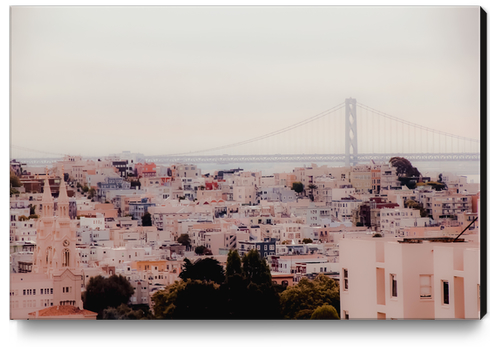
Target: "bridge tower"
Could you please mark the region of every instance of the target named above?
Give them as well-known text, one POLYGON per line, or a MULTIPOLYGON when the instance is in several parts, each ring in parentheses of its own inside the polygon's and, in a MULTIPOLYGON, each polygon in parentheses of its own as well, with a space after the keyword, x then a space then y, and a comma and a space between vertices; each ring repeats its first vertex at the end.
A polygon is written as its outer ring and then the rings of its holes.
POLYGON ((357 164, 357 156, 358 152, 357 141, 357 127, 356 104, 356 99, 350 98, 345 100, 345 166, 349 167, 357 164))

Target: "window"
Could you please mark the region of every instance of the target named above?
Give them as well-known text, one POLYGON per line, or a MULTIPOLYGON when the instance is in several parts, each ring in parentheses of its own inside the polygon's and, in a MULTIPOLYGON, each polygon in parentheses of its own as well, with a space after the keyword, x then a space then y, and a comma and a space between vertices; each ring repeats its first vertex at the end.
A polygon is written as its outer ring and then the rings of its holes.
POLYGON ((431 276, 429 275, 420 275, 420 298, 432 298, 431 278, 431 276))
POLYGON ((348 290, 348 271, 347 269, 343 269, 344 285, 344 291, 348 290))
POLYGON ((69 267, 69 252, 66 248, 64 251, 63 249, 63 256, 62 263, 62 267, 69 267))
POLYGON ((390 274, 391 280, 391 297, 397 297, 397 278, 395 274, 390 274))
POLYGON ((449 282, 445 280, 443 280, 442 283, 443 299, 442 297, 444 306, 445 305, 449 305, 449 282))

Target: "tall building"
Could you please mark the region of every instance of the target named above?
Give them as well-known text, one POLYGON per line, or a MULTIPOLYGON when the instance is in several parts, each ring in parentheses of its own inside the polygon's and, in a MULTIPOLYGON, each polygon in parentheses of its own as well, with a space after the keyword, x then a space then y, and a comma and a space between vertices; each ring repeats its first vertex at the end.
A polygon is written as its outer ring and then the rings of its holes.
POLYGON ((82 275, 78 253, 76 249, 76 228, 69 216, 69 202, 66 190, 66 184, 62 178, 58 200, 58 215, 54 216, 54 203, 47 176, 44 183, 44 191, 42 199, 42 212, 37 231, 37 244, 33 257, 32 273, 11 273, 10 294, 11 319, 26 319, 36 317, 30 313, 45 309, 49 307, 63 306, 68 305, 83 312, 83 303, 81 299, 82 275))

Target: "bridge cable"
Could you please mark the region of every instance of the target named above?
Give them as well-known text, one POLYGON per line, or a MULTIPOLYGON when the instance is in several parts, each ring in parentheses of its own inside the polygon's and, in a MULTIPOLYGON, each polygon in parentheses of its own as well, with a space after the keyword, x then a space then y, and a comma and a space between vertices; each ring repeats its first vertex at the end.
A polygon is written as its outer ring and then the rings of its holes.
POLYGON ((302 121, 281 129, 250 139, 230 144, 207 149, 196 151, 182 153, 168 154, 164 156, 175 156, 193 154, 208 152, 210 151, 230 148, 247 144, 261 140, 292 130, 326 116, 331 114, 336 111, 340 108, 344 107, 344 103, 335 106, 314 116, 313 116, 302 121))

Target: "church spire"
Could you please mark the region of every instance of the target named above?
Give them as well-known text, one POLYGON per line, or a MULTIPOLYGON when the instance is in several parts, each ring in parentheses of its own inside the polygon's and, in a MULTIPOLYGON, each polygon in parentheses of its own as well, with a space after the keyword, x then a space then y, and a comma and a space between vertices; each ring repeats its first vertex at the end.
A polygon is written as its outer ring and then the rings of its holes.
POLYGON ((67 194, 66 185, 64 179, 64 166, 62 166, 61 178, 60 189, 59 187, 58 205, 59 217, 64 218, 69 218, 69 200, 67 194))
POLYGON ((46 167, 45 171, 46 175, 45 177, 43 193, 42 200, 42 208, 43 206, 42 215, 44 217, 53 217, 54 202, 52 197, 51 192, 49 181, 49 177, 48 168, 46 167))

